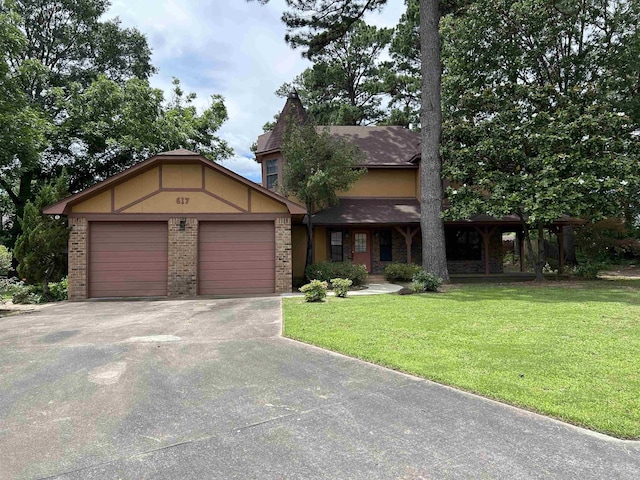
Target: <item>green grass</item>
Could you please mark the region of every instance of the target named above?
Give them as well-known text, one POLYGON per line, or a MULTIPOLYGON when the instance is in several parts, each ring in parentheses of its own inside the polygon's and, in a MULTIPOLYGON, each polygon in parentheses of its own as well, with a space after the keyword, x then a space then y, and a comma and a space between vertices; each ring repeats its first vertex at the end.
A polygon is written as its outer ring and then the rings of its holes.
POLYGON ((451 287, 444 293, 405 296, 391 295, 331 298, 325 303, 304 303, 300 298, 286 299, 284 305, 284 332, 285 336, 506 402, 621 438, 640 439, 640 280, 534 285, 474 285, 451 287))

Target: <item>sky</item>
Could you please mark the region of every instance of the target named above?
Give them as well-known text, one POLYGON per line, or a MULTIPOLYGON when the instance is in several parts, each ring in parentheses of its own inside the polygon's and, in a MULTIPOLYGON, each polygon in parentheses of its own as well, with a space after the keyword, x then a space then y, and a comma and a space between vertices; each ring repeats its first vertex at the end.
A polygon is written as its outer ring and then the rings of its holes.
MULTIPOLYGON (((289 82, 311 64, 301 57, 301 52, 292 50, 284 41, 285 28, 280 19, 285 7, 285 0, 273 0, 267 5, 241 0, 112 0, 112 5, 105 18, 119 17, 123 27, 135 27, 145 35, 153 53, 152 62, 160 71, 151 79, 152 86, 163 89, 168 97, 173 76, 179 78, 185 91, 197 93, 197 104, 201 109, 209 106, 211 94, 221 94, 224 98, 229 118, 218 133, 235 151, 234 157, 224 161, 222 165, 256 182, 260 182, 260 169, 249 148, 262 132, 262 126, 283 108, 285 100, 273 94, 284 82, 289 82)), ((381 12, 369 15, 366 19, 368 23, 383 27, 394 27, 404 10, 404 0, 389 0, 387 5, 381 12)))

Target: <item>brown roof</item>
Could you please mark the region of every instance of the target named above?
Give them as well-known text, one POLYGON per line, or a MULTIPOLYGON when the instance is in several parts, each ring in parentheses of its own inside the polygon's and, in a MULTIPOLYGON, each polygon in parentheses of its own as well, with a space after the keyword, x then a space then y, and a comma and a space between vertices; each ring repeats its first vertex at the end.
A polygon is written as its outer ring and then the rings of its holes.
POLYGON ((329 126, 329 132, 334 136, 349 140, 357 145, 367 156, 362 166, 372 167, 383 166, 413 166, 412 160, 420 156, 420 133, 398 126, 329 126))
MULTIPOLYGON (((420 142, 420 134, 403 127, 395 126, 318 126, 319 129, 328 128, 331 135, 351 141, 357 145, 365 155, 365 160, 362 166, 373 167, 396 166, 412 167, 420 156, 421 151, 420 142)), ((283 109, 272 131, 264 133, 258 137, 256 154, 257 156, 280 151, 283 135, 286 127, 286 123, 291 117, 302 123, 308 122, 308 116, 296 91, 290 93, 283 109)))
POLYGON ((416 198, 407 198, 396 199, 388 198, 363 198, 353 199, 342 198, 339 205, 321 211, 313 215, 313 224, 318 225, 367 224, 389 224, 418 223, 420 219, 420 204, 416 198))
MULTIPOLYGON (((348 140, 356 144, 365 155, 365 160, 362 165, 368 167, 403 166, 408 167, 415 166, 415 160, 420 158, 420 134, 403 127, 395 126, 320 126, 319 129, 328 128, 331 135, 348 140)), ((275 130, 258 136, 257 155, 278 151, 281 143, 281 136, 274 140, 276 134, 275 130)))
POLYGON ((68 214, 72 205, 76 204, 95 194, 99 193, 159 163, 171 161, 179 161, 191 163, 201 163, 208 167, 218 171, 231 178, 252 188, 269 197, 286 205, 290 213, 296 215, 303 215, 307 213, 305 208, 276 193, 269 190, 258 184, 239 175, 195 152, 183 149, 166 152, 162 152, 92 186, 45 208, 44 214, 68 214))
POLYGON ((306 123, 308 119, 307 114, 297 93, 293 90, 288 96, 285 104, 272 131, 267 134, 260 136, 258 140, 258 148, 256 153, 266 153, 279 150, 285 130, 287 121, 294 119, 300 123, 306 123))
MULTIPOLYGON (((420 223, 420 202, 414 198, 341 198, 338 205, 318 212, 312 216, 314 225, 401 224, 420 223)), ((505 216, 499 219, 485 214, 479 214, 467 219, 455 221, 444 221, 448 225, 500 225, 507 226, 520 225, 520 218, 516 215, 505 216)), ((585 223, 581 220, 564 215, 552 223, 556 225, 568 225, 585 223)))

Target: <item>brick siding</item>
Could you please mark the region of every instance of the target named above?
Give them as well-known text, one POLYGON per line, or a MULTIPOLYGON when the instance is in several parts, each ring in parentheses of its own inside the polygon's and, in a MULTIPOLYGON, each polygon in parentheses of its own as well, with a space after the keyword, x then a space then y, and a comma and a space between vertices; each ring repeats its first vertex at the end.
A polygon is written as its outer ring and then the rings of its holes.
POLYGON ((292 259, 291 218, 277 218, 275 221, 275 293, 287 293, 292 291, 292 259))
POLYGON ((168 224, 168 286, 167 290, 168 296, 195 296, 197 292, 198 246, 198 220, 195 218, 186 218, 184 230, 180 230, 180 224, 181 218, 170 218, 168 224))
POLYGON ((86 218, 69 218, 68 222, 71 230, 70 233, 68 247, 68 297, 70 301, 85 300, 87 296, 87 222, 86 218))

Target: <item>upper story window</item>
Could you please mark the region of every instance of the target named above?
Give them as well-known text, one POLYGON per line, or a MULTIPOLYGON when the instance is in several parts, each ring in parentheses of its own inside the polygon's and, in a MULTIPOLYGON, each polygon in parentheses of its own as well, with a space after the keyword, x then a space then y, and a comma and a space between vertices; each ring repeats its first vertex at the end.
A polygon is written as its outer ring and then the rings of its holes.
POLYGON ((276 186, 278 179, 278 159, 272 159, 266 161, 266 186, 268 189, 272 189, 276 186))

